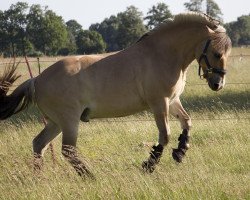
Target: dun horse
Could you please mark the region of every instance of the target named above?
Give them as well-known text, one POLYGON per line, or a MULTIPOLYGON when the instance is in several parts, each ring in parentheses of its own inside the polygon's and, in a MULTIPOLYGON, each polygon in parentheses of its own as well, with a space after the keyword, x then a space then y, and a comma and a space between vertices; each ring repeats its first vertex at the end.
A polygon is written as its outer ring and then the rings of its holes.
MULTIPOLYGON (((10 86, 18 77, 15 73, 16 67, 12 67, 4 73, 0 79, 1 86, 0 95, 0 119, 3 120, 24 109, 33 101, 47 119, 47 125, 33 141, 33 147, 35 158, 42 161, 43 149, 62 131, 62 153, 80 175, 92 175, 77 155, 76 149, 79 121, 86 122, 95 118, 119 117, 129 115, 148 109, 152 110, 159 132, 158 143, 153 147, 149 157, 141 166, 147 171, 152 172, 159 161, 165 147, 169 141, 170 132, 169 125, 169 115, 171 114, 179 120, 182 128, 177 148, 173 149, 172 156, 177 162, 181 162, 189 146, 191 120, 181 104, 179 97, 184 89, 187 71, 190 63, 196 59, 199 65, 198 74, 207 80, 209 88, 215 91, 222 89, 225 83, 226 63, 231 47, 231 42, 224 28, 215 20, 206 15, 194 13, 178 14, 171 20, 167 20, 158 27, 147 33, 135 44, 122 51, 110 54, 75 56, 66 58, 52 65, 41 74, 35 78, 24 82, 9 95, 7 93, 10 86)), ((37 168, 41 167, 37 164, 37 168)))

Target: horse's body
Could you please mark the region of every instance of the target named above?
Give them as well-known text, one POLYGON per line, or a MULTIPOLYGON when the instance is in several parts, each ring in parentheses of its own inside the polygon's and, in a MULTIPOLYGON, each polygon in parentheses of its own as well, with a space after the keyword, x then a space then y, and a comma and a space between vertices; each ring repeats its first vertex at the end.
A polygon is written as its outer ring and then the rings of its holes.
MULTIPOLYGON (((199 62, 211 89, 218 90, 224 86, 225 63, 230 49, 230 41, 226 35, 224 30, 208 17, 197 14, 183 14, 175 17, 174 21, 169 21, 142 37, 137 43, 122 51, 109 54, 76 56, 63 59, 48 68, 39 76, 22 84, 13 92, 12 96, 25 99, 23 107, 32 99, 46 117, 48 123, 44 129, 33 141, 34 152, 40 157, 45 146, 62 131, 63 135, 63 153, 80 174, 89 172, 77 157, 75 151, 69 150, 69 146, 76 146, 79 121, 87 121, 94 118, 118 117, 132 114, 150 108, 154 115, 159 132, 159 146, 154 146, 150 158, 142 165, 145 169, 153 171, 154 165, 158 162, 164 147, 168 142, 170 133, 168 119, 170 113, 180 120, 183 131, 179 139, 179 147, 173 151, 174 160, 181 161, 188 147, 189 130, 191 126, 190 118, 182 106, 179 97, 184 89, 187 69, 189 64, 196 58, 199 62), (221 54, 216 60, 214 53, 221 54), (213 45, 209 45, 211 40, 213 45)), ((0 120, 8 117, 16 112, 16 108, 8 109, 13 107, 13 103, 6 103, 5 108, 0 110, 0 120)), ((10 75, 15 74, 13 69, 10 75)), ((20 101, 14 105, 20 105, 20 101)))
MULTIPOLYGON (((167 82, 163 80, 159 80, 160 76, 165 71, 152 69, 150 55, 147 55, 147 59, 143 58, 146 54, 138 49, 140 45, 139 43, 126 51, 119 52, 112 55, 87 55, 67 58, 56 63, 47 69, 35 80, 36 96, 36 102, 39 108, 49 104, 47 102, 48 100, 54 109, 48 108, 50 110, 56 110, 57 104, 60 111, 63 104, 65 106, 63 110, 67 109, 67 104, 70 104, 70 113, 75 106, 74 116, 76 111, 80 116, 87 107, 90 111, 89 118, 98 118, 117 117, 129 115, 149 108, 149 104, 150 98, 156 99, 159 95, 167 96, 172 100, 180 95, 184 84, 185 71, 180 71, 175 73, 171 70, 171 66, 167 67, 163 62, 161 66, 166 72, 168 83, 162 85, 161 81, 167 82), (139 61, 134 62, 133 57, 139 61), (148 80, 156 80, 153 82, 148 80), (64 96, 67 98, 62 98, 64 96)), ((54 121, 58 121, 55 116, 54 121)), ((45 110, 42 111, 47 115, 45 110)))

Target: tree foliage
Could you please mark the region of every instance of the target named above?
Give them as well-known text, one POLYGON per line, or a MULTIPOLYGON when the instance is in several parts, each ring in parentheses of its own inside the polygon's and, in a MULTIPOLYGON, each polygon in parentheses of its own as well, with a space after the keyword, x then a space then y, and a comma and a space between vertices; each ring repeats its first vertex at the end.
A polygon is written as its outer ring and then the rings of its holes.
POLYGON ((149 10, 146 17, 143 19, 147 21, 147 27, 148 29, 152 29, 159 25, 160 24, 165 20, 172 17, 171 11, 169 10, 168 6, 164 3, 157 3, 157 5, 153 5, 151 9, 149 9, 149 10))
POLYGON ((66 24, 68 31, 70 31, 75 38, 76 38, 78 34, 82 31, 82 26, 75 20, 70 20, 66 22, 66 24))
POLYGON ((28 21, 27 26, 27 32, 29 39, 34 45, 37 50, 42 52, 46 55, 55 55, 59 49, 65 46, 67 42, 67 30, 63 20, 62 17, 56 15, 52 10, 42 9, 40 5, 32 5, 30 9, 30 11, 27 17, 28 21))
POLYGON ((202 11, 202 4, 203 0, 190 0, 189 2, 185 2, 184 4, 185 8, 189 11, 200 12, 202 11))
POLYGON ((104 21, 100 23, 93 24, 89 27, 89 31, 90 30, 96 31, 101 34, 104 40, 107 45, 106 47, 106 51, 110 52, 119 50, 120 49, 118 44, 117 43, 117 39, 119 23, 118 23, 119 21, 117 17, 113 15, 108 18, 104 19, 104 21))
POLYGON ((76 43, 78 48, 77 51, 78 54, 91 54, 102 53, 105 51, 106 45, 102 37, 99 33, 95 31, 86 30, 82 31, 84 30, 80 31, 78 35, 77 34, 76 43))
MULTIPOLYGON (((30 6, 24 2, 17 2, 16 4, 12 4, 8 10, 0 11, 0 53, 9 56, 15 56, 27 54, 32 55, 38 55, 42 53, 46 55, 54 55, 58 54, 62 55, 75 54, 87 54, 116 51, 126 48, 135 42, 149 29, 153 29, 172 15, 168 7, 165 3, 157 3, 150 8, 145 17, 136 7, 130 6, 124 11, 106 18, 102 22, 90 25, 89 30, 83 30, 81 25, 74 19, 64 22, 63 18, 51 10, 38 4, 34 4, 30 6)), ((237 21, 229 23, 225 25, 234 45, 250 45, 250 15, 239 17, 237 21)), ((190 0, 184 4, 187 10, 199 12, 203 11, 214 18, 222 20, 222 13, 217 3, 213 0, 190 0)))
POLYGON ((207 14, 215 19, 222 21, 223 21, 222 17, 222 13, 221 10, 218 5, 214 0, 207 0, 206 3, 206 14, 207 14))
POLYGON ((238 17, 237 21, 225 24, 228 34, 232 41, 233 46, 250 45, 250 14, 248 15, 244 15, 240 17, 238 17))
POLYGON ((218 5, 214 0, 191 0, 188 2, 184 3, 185 8, 190 11, 201 12, 204 12, 214 18, 218 20, 222 21, 222 14, 221 10, 218 5), (202 6, 204 2, 206 7, 204 11, 203 11, 202 6))
POLYGON ((18 55, 24 50, 25 46, 25 45, 29 46, 29 44, 25 37, 26 27, 26 12, 28 8, 28 4, 23 2, 17 2, 16 5, 12 4, 9 9, 3 12, 2 10, 0 13, 0 33, 1 39, 0 41, 1 47, 0 47, 2 52, 4 51, 8 54, 12 54, 12 56, 18 55))
POLYGON ((123 49, 129 46, 138 40, 146 31, 145 25, 143 23, 142 13, 135 7, 133 6, 129 6, 125 12, 118 13, 117 18, 118 16, 119 22, 117 37, 117 42, 120 49, 123 49))
POLYGON ((118 13, 115 17, 113 14, 110 18, 106 18, 103 22, 95 24, 92 24, 89 29, 94 30, 100 33, 104 39, 104 40, 107 44, 107 51, 115 51, 123 49, 127 47, 137 41, 140 37, 142 35, 146 32, 146 28, 144 24, 143 23, 143 19, 142 14, 136 7, 132 6, 131 6, 126 9, 126 11, 118 13))

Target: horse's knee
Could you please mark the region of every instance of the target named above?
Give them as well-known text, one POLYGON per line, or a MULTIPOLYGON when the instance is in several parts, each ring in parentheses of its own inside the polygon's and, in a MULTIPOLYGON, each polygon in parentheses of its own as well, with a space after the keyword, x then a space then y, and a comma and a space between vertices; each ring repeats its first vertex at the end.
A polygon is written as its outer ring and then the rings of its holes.
POLYGON ((190 117, 189 117, 186 122, 187 126, 186 124, 187 128, 187 130, 190 130, 192 126, 191 119, 190 117))
POLYGON ((159 144, 163 145, 161 146, 165 146, 169 143, 170 137, 170 131, 163 131, 159 133, 159 144))
POLYGON ((50 121, 48 121, 48 122, 44 129, 34 138, 32 144, 33 142, 33 149, 34 153, 41 154, 43 154, 44 150, 45 150, 47 145, 60 133, 60 130, 57 125, 53 123, 50 121))
POLYGON ((165 146, 169 143, 170 139, 170 135, 166 134, 168 135, 164 135, 164 136, 160 142, 159 143, 163 145, 161 146, 165 146))
POLYGON ((190 130, 192 126, 191 119, 189 116, 186 116, 181 122, 182 129, 185 129, 190 130))

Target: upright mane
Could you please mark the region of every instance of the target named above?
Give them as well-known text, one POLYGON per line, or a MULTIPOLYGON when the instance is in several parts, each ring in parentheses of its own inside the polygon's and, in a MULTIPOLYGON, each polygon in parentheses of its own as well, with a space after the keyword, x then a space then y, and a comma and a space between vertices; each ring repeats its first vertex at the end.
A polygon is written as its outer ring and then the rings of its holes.
POLYGON ((217 32, 226 32, 226 30, 221 26, 219 21, 214 19, 208 15, 203 13, 193 12, 188 12, 186 13, 182 13, 174 16, 174 18, 170 18, 166 19, 163 23, 159 24, 158 26, 144 34, 138 41, 140 41, 144 39, 146 37, 151 35, 155 32, 160 30, 168 28, 172 28, 174 26, 193 23, 198 23, 206 25, 213 30, 217 32))
POLYGON ((222 25, 221 27, 221 22, 213 18, 208 15, 203 13, 193 12, 186 12, 188 13, 184 13, 176 15, 175 15, 173 19, 171 18, 167 19, 156 27, 143 35, 137 42, 141 41, 147 37, 153 34, 157 31, 169 29, 173 28, 175 26, 182 25, 186 25, 195 23, 202 24, 207 26, 215 32, 216 34, 211 35, 212 42, 212 46, 217 49, 219 48, 219 51, 223 53, 229 51, 227 50, 231 48, 231 42, 230 38, 226 35, 226 30, 222 25))
POLYGON ((181 24, 192 23, 198 23, 206 25, 213 30, 217 29, 220 26, 221 22, 215 19, 214 19, 208 15, 203 13, 193 12, 189 12, 187 13, 175 15, 174 19, 173 21, 175 25, 181 24))

